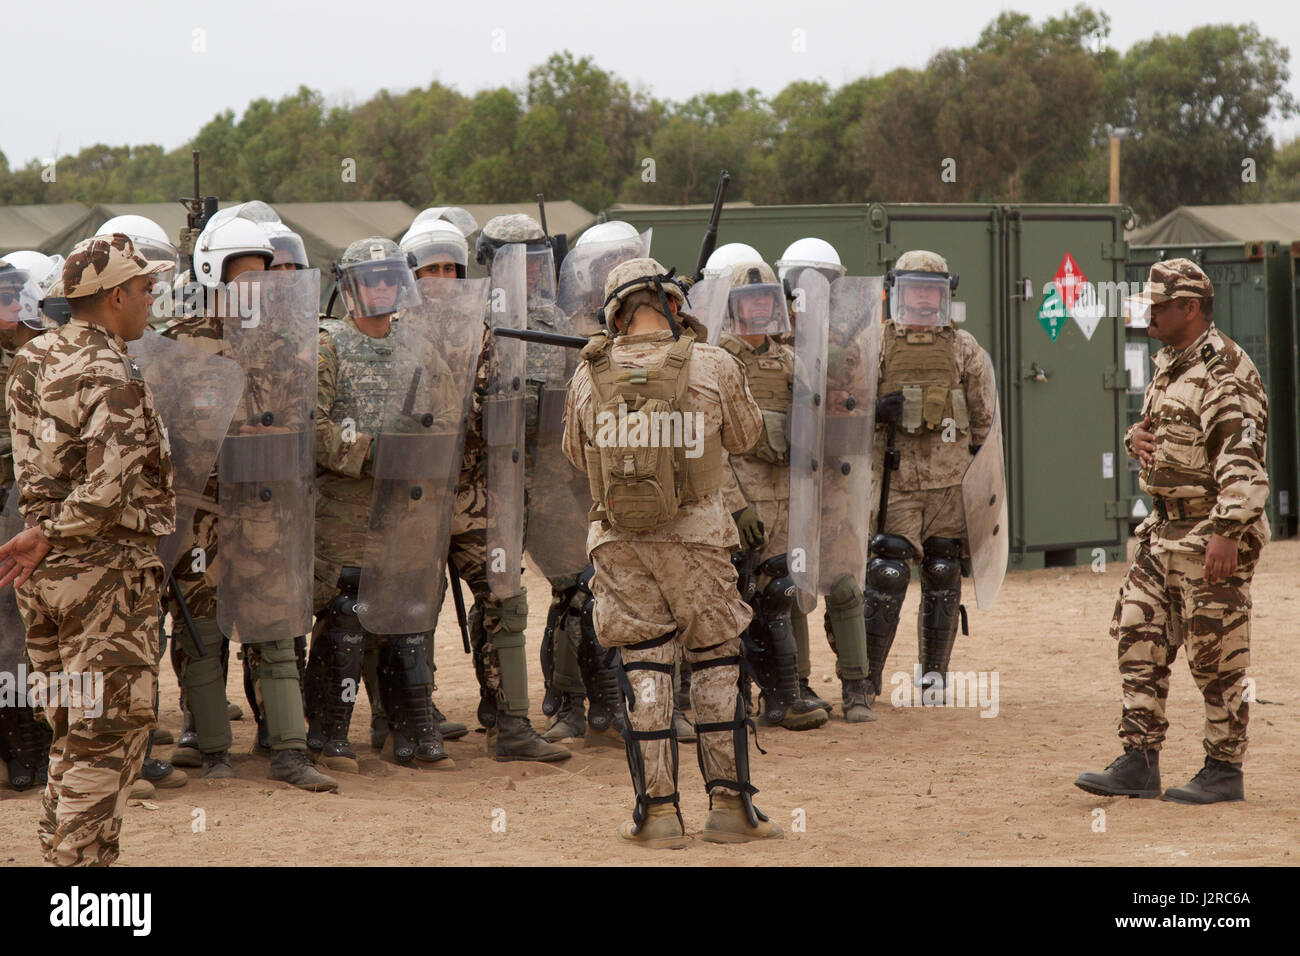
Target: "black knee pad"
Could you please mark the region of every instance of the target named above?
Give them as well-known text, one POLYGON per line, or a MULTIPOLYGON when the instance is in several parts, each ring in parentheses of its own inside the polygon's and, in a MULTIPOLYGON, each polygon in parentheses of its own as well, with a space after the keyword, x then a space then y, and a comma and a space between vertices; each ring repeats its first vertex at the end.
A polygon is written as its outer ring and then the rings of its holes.
POLYGON ((924 555, 920 567, 920 574, 922 585, 926 590, 945 589, 959 586, 961 574, 961 540, 952 538, 930 537, 923 544, 924 555))

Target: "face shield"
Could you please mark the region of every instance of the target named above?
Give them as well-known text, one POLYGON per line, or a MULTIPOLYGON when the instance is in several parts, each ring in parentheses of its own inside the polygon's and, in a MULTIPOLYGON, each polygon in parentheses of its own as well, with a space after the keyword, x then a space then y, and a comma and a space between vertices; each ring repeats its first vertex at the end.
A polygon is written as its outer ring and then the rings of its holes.
POLYGON ((353 318, 384 316, 419 304, 420 296, 415 279, 404 256, 357 262, 340 267, 338 273, 338 287, 349 313, 353 318))
MULTIPOLYGON (((450 263, 455 268, 455 277, 465 277, 468 258, 468 248, 463 238, 447 233, 440 235, 435 231, 408 240, 403 247, 415 260, 415 271, 450 263)), ((437 276, 442 275, 440 270, 433 274, 437 276)))
POLYGON ((781 335, 792 331, 783 288, 780 283, 759 283, 735 287, 730 291, 728 304, 729 318, 729 330, 735 335, 781 335))
POLYGON ((948 276, 937 272, 895 272, 890 294, 891 315, 898 324, 916 327, 940 327, 949 325, 951 320, 951 284, 948 276))
MULTIPOLYGON (((169 288, 178 273, 179 253, 174 245, 151 239, 131 236, 136 252, 151 263, 162 262, 168 265, 169 269, 154 275, 159 283, 165 283, 169 288)), ((158 286, 155 284, 155 297, 158 293, 158 286)))
POLYGON ((24 310, 25 290, 29 283, 29 272, 9 266, 0 271, 0 323, 11 328, 21 320, 24 310))
POLYGON ((295 269, 308 269, 309 265, 304 243, 296 233, 287 230, 282 232, 270 233, 268 237, 274 250, 274 257, 269 267, 273 269, 289 266, 295 269))

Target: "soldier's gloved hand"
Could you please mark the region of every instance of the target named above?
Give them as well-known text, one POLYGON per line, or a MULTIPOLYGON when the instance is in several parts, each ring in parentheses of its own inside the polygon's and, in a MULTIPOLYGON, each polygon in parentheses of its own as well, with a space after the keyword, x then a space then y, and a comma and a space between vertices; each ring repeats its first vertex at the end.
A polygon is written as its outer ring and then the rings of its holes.
POLYGON ((878 424, 898 424, 901 420, 904 402, 902 390, 900 390, 892 392, 880 397, 876 401, 876 420, 878 424))
POLYGON ((742 545, 748 549, 757 549, 763 545, 765 538, 765 529, 756 511, 752 505, 748 505, 743 509, 732 514, 739 533, 742 545))

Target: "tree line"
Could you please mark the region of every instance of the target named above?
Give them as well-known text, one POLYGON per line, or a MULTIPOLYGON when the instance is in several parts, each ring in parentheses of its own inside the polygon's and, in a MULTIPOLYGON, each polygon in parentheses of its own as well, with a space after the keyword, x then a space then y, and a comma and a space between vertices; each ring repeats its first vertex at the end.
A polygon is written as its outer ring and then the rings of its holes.
POLYGON ((1025 14, 1005 12, 989 23, 972 46, 941 50, 921 69, 903 68, 834 88, 821 81, 795 81, 769 99, 756 90, 702 93, 682 102, 663 101, 585 59, 561 51, 530 71, 524 89, 500 87, 466 95, 438 82, 406 92, 381 91, 362 104, 328 106, 320 92, 304 87, 278 100, 257 99, 238 116, 229 109, 206 123, 188 145, 170 152, 156 145, 96 145, 57 159, 53 173, 38 159, 14 169, 0 152, 0 204, 170 201, 191 191, 190 148, 203 150, 203 191, 228 198, 276 201, 401 200, 419 208, 432 202, 483 203, 529 201, 540 191, 596 211, 617 202, 678 204, 710 201, 718 168, 732 171, 731 199, 758 203, 913 202, 1106 202, 1108 195, 1108 143, 1113 128, 1130 130, 1122 148, 1122 198, 1146 222, 1181 204, 1300 200, 1300 138, 1275 146, 1267 124, 1300 114, 1287 88, 1289 51, 1250 24, 1205 26, 1140 42, 1122 54, 1107 46, 1108 15, 1082 5, 1038 24, 1025 14))

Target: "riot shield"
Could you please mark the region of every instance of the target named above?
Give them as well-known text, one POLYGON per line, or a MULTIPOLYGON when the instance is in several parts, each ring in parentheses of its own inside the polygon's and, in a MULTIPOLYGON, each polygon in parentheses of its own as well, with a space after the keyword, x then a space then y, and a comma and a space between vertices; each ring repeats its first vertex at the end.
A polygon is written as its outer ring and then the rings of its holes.
POLYGON ((315 499, 314 415, 317 389, 319 276, 318 270, 245 273, 234 285, 242 287, 228 294, 223 313, 223 354, 238 363, 246 375, 245 391, 220 452, 218 463, 220 512, 218 549, 221 563, 217 600, 217 622, 223 634, 243 643, 259 643, 303 635, 311 630, 315 499))
MULTIPOLYGON (((15 591, 11 584, 0 589, 0 675, 12 675, 15 693, 19 695, 25 694, 27 687, 17 681, 18 669, 25 658, 26 629, 17 605, 15 591)), ((6 542, 22 531, 24 527, 24 520, 19 509, 19 491, 16 484, 9 489, 6 503, 0 516, 0 542, 6 542)))
POLYGON ((972 576, 978 607, 984 611, 992 606, 1004 579, 1009 559, 1009 530, 1004 461, 1004 450, 998 396, 992 361, 987 351, 984 355, 987 406, 994 410, 989 433, 962 478, 962 497, 965 515, 965 524, 972 569, 972 576))
MULTIPOLYGON (((525 456, 525 342, 494 336, 487 396, 483 400, 483 421, 487 450, 487 580, 492 594, 503 599, 519 593, 523 543, 525 456)), ((525 328, 527 295, 524 246, 512 243, 501 247, 493 260, 490 320, 494 327, 525 328)))
POLYGON ((710 277, 703 279, 692 286, 688 295, 687 311, 701 322, 708 330, 707 344, 716 345, 727 322, 731 282, 729 275, 725 277, 710 277))
POLYGON ((828 595, 846 574, 861 586, 865 578, 869 539, 868 499, 870 495, 881 323, 880 312, 883 279, 845 276, 835 280, 830 289, 826 385, 822 451, 822 488, 818 590, 828 595))
POLYGON ((170 573, 190 532, 194 513, 204 492, 244 388, 244 374, 237 362, 161 336, 147 328, 140 339, 128 343, 128 352, 139 367, 152 394, 156 408, 164 424, 173 467, 176 502, 176 530, 159 542, 159 554, 165 568, 170 573))
POLYGON ((420 306, 405 310, 391 331, 393 352, 387 398, 372 457, 373 486, 356 611, 363 626, 374 634, 410 634, 433 630, 444 571, 476 365, 463 357, 476 352, 481 342, 489 281, 430 278, 419 280, 420 306))
POLYGON ((535 453, 535 471, 529 495, 525 550, 547 579, 578 574, 588 563, 586 543, 589 524, 588 513, 592 503, 588 479, 570 463, 562 451, 563 415, 567 386, 547 384, 541 390, 535 453))
POLYGON ((801 269, 795 275, 794 349, 795 353, 789 433, 790 440, 788 565, 797 589, 796 600, 806 614, 816 607, 819 579, 823 473, 822 462, 830 298, 830 285, 825 276, 813 269, 801 269))
POLYGON ((606 242, 593 242, 578 246, 569 251, 561 263, 556 304, 567 316, 577 335, 590 336, 604 328, 603 312, 605 280, 613 267, 627 260, 649 256, 650 229, 636 237, 606 242))

